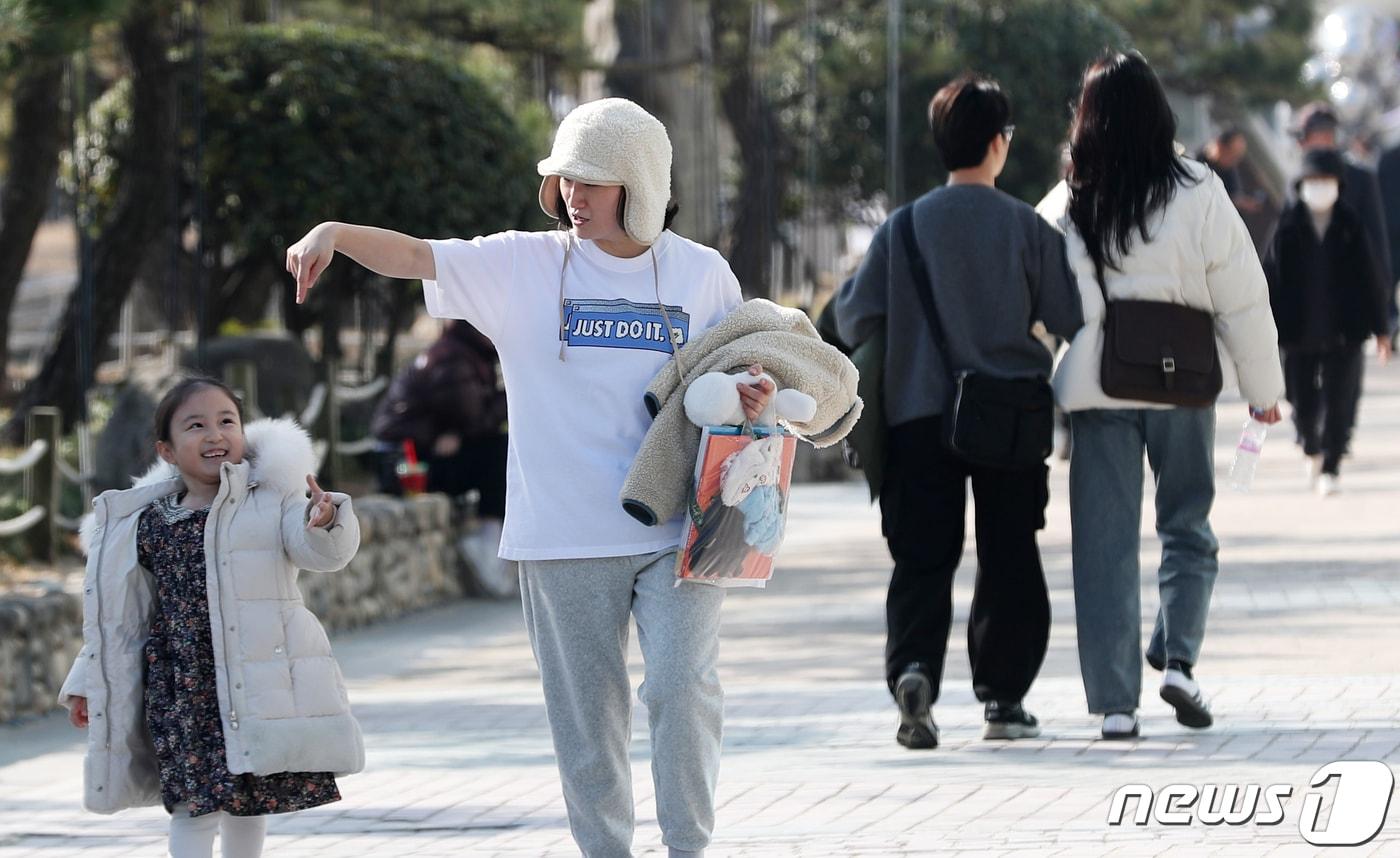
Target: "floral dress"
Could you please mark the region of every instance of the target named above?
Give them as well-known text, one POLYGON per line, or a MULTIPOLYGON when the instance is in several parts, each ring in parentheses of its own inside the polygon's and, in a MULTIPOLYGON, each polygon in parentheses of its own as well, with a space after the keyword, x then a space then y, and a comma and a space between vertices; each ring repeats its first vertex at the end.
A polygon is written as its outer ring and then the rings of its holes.
POLYGON ((176 494, 154 503, 143 512, 137 530, 138 561, 154 578, 157 600, 145 648, 145 716, 157 756, 164 806, 171 812, 178 803, 188 805, 191 817, 221 810, 240 817, 302 810, 341 799, 332 773, 280 773, 264 776, 229 772, 216 687, 215 667, 206 584, 204 533, 209 510, 191 510, 180 506, 176 494))

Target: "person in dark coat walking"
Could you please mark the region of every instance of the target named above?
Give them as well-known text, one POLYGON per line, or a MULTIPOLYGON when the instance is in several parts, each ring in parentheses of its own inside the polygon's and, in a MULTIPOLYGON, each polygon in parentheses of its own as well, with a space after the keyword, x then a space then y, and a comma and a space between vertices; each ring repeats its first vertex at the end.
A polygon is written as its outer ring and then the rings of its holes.
MULTIPOLYGON (((1394 324, 1395 290, 1396 283, 1387 209, 1384 202, 1378 173, 1344 157, 1341 197, 1358 217, 1375 251, 1374 275, 1383 291, 1391 317, 1390 323, 1394 324)), ((1298 131, 1299 145, 1305 153, 1316 150, 1340 151, 1339 131, 1340 122, 1333 108, 1327 102, 1313 102, 1301 109, 1298 131)))
POLYGON ((1295 425, 1309 463, 1309 477, 1318 492, 1327 496, 1339 490, 1339 467, 1354 427, 1361 390, 1364 341, 1375 335, 1382 362, 1388 358, 1390 349, 1387 299, 1378 276, 1379 254, 1357 210, 1346 200, 1347 169, 1341 155, 1333 150, 1317 149, 1306 152, 1302 174, 1295 184, 1297 198, 1282 214, 1263 263, 1270 288, 1270 301, 1279 334, 1295 425))

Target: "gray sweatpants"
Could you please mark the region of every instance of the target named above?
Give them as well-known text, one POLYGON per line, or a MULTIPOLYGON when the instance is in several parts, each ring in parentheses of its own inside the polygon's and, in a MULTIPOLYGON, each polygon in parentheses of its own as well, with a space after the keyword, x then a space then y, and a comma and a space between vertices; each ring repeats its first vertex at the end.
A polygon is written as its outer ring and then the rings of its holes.
POLYGON ((690 584, 675 587, 675 550, 637 556, 520 562, 521 591, 527 629, 543 681, 544 695, 572 833, 585 858, 626 858, 631 855, 634 815, 629 748, 631 733, 631 687, 626 664, 630 614, 636 618, 646 674, 638 695, 648 708, 657 814, 664 842, 674 850, 697 851, 707 847, 714 823, 714 800, 721 750, 723 696, 716 669, 723 588, 690 584))

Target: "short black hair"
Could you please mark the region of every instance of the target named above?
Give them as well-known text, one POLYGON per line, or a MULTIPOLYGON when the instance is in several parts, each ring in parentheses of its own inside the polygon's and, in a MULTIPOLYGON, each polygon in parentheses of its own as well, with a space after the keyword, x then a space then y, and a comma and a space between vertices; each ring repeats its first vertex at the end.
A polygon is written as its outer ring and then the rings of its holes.
POLYGON ((200 390, 208 388, 216 389, 226 394, 234 403, 240 424, 244 423, 244 406, 240 397, 227 385, 215 378, 200 376, 194 376, 183 379, 167 392, 156 408, 153 427, 156 440, 167 443, 171 440, 171 425, 175 412, 179 408, 193 395, 200 390))
MULTIPOLYGON (((556 183, 555 218, 556 229, 565 230, 571 229, 572 223, 567 213, 567 206, 564 200, 561 186, 556 183)), ((670 229, 671 225, 679 210, 679 203, 673 198, 668 201, 664 214, 663 230, 670 229)), ((625 224, 625 215, 627 194, 624 186, 620 195, 616 214, 619 225, 625 224)))
POLYGON ((1345 176, 1345 162, 1340 153, 1333 149, 1313 149, 1304 154, 1300 175, 1300 179, 1310 177, 1329 176, 1337 179, 1339 183, 1343 181, 1345 176))
POLYGON ((1336 132, 1340 126, 1340 121, 1335 111, 1330 104, 1324 101, 1315 101, 1306 105, 1299 111, 1297 132, 1300 139, 1304 139, 1314 133, 1321 132, 1336 132))
POLYGON ((1231 144, 1236 140, 1244 137, 1244 132, 1240 127, 1231 125, 1225 127, 1216 135, 1215 139, 1218 145, 1225 146, 1231 144))
POLYGON ((937 148, 947 170, 952 171, 980 165, 986 157, 987 149, 993 138, 1004 131, 1011 118, 1010 100, 995 80, 968 72, 940 89, 931 100, 929 107, 929 122, 937 148))

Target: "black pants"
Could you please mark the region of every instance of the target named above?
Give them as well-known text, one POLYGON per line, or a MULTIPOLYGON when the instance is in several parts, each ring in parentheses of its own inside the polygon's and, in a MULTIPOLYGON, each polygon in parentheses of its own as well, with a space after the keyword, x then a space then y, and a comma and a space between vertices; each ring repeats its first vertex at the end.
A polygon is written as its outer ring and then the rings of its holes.
POLYGON ((1284 365, 1295 427, 1306 455, 1322 455, 1322 472, 1334 476, 1338 474, 1341 460, 1347 450, 1356 421, 1362 386, 1364 358, 1361 345, 1356 344, 1324 352, 1304 352, 1290 349, 1285 351, 1284 365))
POLYGON ((1011 471, 976 467, 948 452, 938 440, 939 418, 925 418, 889 429, 886 477, 880 498, 883 531, 895 564, 887 598, 886 672, 890 690, 909 663, 923 663, 938 699, 952 617, 952 584, 963 550, 968 478, 975 498, 978 571, 968 627, 968 642, 974 690, 978 700, 1012 702, 1022 700, 1042 665, 1047 648, 1050 618, 1049 599, 1035 533, 1043 527, 1048 491, 1046 466, 1011 471))

